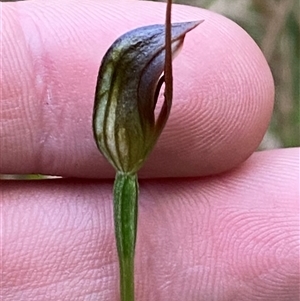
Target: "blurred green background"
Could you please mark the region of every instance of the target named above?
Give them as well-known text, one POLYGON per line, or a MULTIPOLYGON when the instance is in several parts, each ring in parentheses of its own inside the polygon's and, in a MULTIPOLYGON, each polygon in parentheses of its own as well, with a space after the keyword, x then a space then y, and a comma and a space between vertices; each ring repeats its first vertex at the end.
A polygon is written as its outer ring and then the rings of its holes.
POLYGON ((259 45, 269 64, 274 78, 276 90, 274 114, 268 131, 263 141, 260 146, 260 149, 269 149, 273 148, 299 146, 300 144, 300 91, 299 87, 300 83, 299 59, 300 33, 300 0, 173 0, 174 3, 196 6, 211 10, 221 14, 233 20, 246 30, 259 45))

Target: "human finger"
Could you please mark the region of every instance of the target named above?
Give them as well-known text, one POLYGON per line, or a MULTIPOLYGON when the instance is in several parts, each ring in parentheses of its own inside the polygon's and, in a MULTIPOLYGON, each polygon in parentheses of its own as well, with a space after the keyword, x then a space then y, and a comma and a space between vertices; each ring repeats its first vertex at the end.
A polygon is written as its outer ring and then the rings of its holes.
MULTIPOLYGON (((143 301, 187 300, 224 301, 237 300, 288 301, 299 300, 299 150, 288 149, 257 153, 235 170, 222 175, 200 179, 146 180, 140 182, 141 192, 136 259, 136 299, 143 301)), ((111 191, 112 183, 108 181, 60 180, 54 181, 6 182, 1 188, 2 227, 1 296, 5 301, 26 300, 38 301, 51 300, 118 300, 118 266, 113 227, 111 191)))
MULTIPOLYGON (((2 160, 0 173, 38 173, 67 176, 96 178, 113 176, 113 172, 97 149, 93 139, 91 121, 96 79, 101 58, 112 42, 125 31, 144 25, 164 22, 165 4, 159 3, 128 1, 87 1, 83 2, 69 1, 27 1, 2 4, 3 34, 3 68, 1 108, 1 138, 0 149, 2 160)), ((241 163, 256 149, 266 130, 271 115, 273 103, 273 81, 268 65, 256 44, 242 29, 230 20, 208 11, 190 7, 173 5, 173 21, 204 19, 205 23, 187 35, 181 55, 174 62, 174 103, 169 121, 154 151, 140 174, 144 177, 177 177, 207 175, 225 171, 241 163)))

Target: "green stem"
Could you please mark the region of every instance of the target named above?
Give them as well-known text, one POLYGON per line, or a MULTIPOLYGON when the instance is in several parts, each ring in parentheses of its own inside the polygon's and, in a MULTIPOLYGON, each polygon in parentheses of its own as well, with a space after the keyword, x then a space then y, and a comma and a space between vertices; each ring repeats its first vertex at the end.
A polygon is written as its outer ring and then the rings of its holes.
POLYGON ((114 185, 114 212, 115 234, 119 260, 120 278, 120 287, 121 301, 134 301, 134 259, 137 227, 138 197, 138 186, 137 175, 117 172, 114 185))

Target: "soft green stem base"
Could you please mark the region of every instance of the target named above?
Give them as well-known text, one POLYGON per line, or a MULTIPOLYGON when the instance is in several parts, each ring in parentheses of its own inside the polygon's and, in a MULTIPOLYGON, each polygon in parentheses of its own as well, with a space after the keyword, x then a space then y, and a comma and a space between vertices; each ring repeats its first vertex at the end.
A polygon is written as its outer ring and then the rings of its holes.
POLYGON ((119 260, 120 276, 120 287, 121 301, 134 301, 134 258, 137 226, 138 198, 138 183, 136 174, 129 174, 117 172, 114 185, 114 212, 115 234, 119 260))

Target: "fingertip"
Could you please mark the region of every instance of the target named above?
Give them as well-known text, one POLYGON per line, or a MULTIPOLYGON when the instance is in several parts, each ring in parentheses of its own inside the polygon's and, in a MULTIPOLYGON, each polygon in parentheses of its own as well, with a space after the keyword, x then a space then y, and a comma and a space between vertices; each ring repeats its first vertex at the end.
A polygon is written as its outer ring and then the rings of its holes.
MULTIPOLYGON (((83 177, 104 177, 111 176, 104 159, 99 153, 93 140, 91 121, 96 79, 101 59, 112 42, 126 31, 139 26, 164 22, 166 5, 159 3, 132 1, 87 1, 83 3, 48 1, 10 3, 10 13, 14 24, 7 24, 11 31, 17 23, 18 30, 8 42, 4 44, 7 56, 5 79, 3 88, 4 94, 3 118, 4 138, 0 148, 4 158, 1 173, 31 172, 83 177), (23 52, 23 55, 14 55, 10 48, 23 52), (18 62, 16 69, 10 67, 18 62)), ((243 161, 255 150, 263 136, 271 116, 274 92, 271 73, 263 56, 256 44, 238 25, 221 16, 206 10, 178 5, 173 6, 173 22, 205 19, 201 25, 187 35, 182 52, 174 62, 174 75, 175 79, 173 107, 169 121, 154 151, 140 175, 147 177, 197 176, 218 173, 232 168, 243 161)))
POLYGON ((145 172, 156 167, 155 162, 159 161, 158 166, 163 166, 165 170, 173 170, 167 176, 189 176, 208 175, 223 172, 236 166, 247 159, 258 147, 268 127, 272 114, 274 99, 274 83, 269 67, 260 49, 250 36, 237 24, 226 18, 208 11, 198 10, 205 21, 187 36, 184 46, 180 55, 174 62, 174 101, 170 119, 156 149, 150 159, 145 172))

